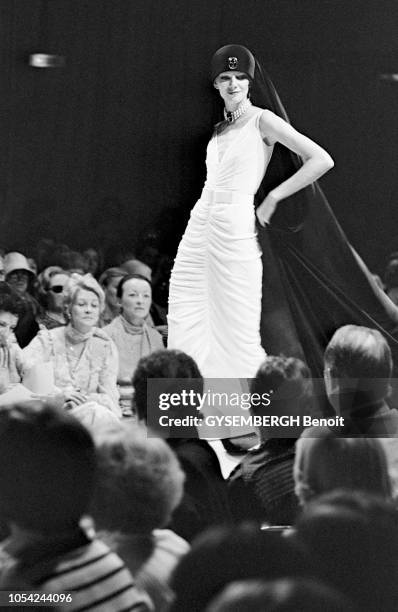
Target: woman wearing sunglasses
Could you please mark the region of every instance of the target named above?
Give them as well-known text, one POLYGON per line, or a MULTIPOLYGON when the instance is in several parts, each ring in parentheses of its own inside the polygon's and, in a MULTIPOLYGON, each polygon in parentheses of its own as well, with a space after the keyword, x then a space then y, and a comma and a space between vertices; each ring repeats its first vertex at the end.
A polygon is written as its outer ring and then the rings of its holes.
POLYGON ((68 281, 70 274, 58 266, 51 266, 42 271, 38 278, 39 284, 39 297, 43 309, 40 315, 37 319, 39 324, 40 329, 51 329, 67 324, 64 308, 65 287, 68 281))

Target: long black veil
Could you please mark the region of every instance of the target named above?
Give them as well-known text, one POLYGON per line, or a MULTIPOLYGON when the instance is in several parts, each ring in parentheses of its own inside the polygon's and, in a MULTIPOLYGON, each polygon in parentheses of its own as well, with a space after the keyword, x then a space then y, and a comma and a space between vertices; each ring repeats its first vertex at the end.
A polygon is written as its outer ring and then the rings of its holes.
MULTIPOLYGON (((325 196, 317 182, 279 203, 267 229, 258 227, 258 238, 263 254, 263 294, 261 332, 263 346, 268 353, 294 355, 303 358, 311 369, 314 377, 323 377, 323 352, 334 331, 342 325, 351 323, 379 329, 387 339, 398 364, 398 309, 377 285, 363 261, 351 246, 333 213, 325 196)), ((277 142, 266 173, 255 198, 258 205, 270 190, 293 174, 302 164, 302 158, 277 142)), ((256 59, 256 71, 251 93, 253 103, 263 108, 267 108, 285 120, 289 119, 272 81, 256 59)))

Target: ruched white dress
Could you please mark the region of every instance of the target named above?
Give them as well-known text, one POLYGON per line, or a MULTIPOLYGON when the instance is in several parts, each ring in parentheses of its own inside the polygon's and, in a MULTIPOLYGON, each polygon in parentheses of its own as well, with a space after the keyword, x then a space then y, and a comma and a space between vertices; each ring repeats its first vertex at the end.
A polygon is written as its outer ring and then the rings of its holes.
POLYGON ((261 254, 256 235, 253 199, 259 187, 272 154, 272 148, 264 143, 259 128, 259 120, 262 110, 258 109, 244 124, 234 129, 233 138, 220 158, 218 139, 215 133, 207 146, 207 178, 200 198, 192 210, 189 222, 178 249, 170 281, 168 326, 168 347, 183 350, 194 358, 204 376, 214 378, 252 378, 266 355, 260 341, 260 323, 262 288, 262 271, 261 254))

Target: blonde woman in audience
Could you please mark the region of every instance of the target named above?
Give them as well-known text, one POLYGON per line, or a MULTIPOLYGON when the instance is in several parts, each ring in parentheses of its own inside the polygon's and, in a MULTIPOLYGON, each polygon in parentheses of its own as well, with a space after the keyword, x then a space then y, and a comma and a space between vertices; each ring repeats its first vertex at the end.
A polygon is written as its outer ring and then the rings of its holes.
POLYGON ((49 362, 53 365, 55 386, 64 393, 64 407, 74 412, 75 416, 86 418, 88 413, 88 403, 93 417, 101 408, 117 416, 121 415, 118 403, 118 392, 116 384, 118 365, 117 350, 111 339, 97 327, 99 317, 104 305, 104 293, 95 279, 90 275, 81 276, 73 274, 65 289, 64 304, 69 323, 64 327, 59 327, 49 330, 41 330, 24 351, 25 371, 35 365, 49 362))

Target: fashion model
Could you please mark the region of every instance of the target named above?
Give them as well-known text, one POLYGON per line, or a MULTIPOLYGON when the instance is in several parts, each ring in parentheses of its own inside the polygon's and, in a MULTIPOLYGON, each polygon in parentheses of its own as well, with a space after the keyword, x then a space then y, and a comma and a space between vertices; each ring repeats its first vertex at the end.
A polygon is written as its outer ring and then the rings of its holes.
POLYGON ((255 219, 254 198, 264 177, 276 143, 280 143, 301 157, 304 163, 293 175, 268 192, 256 211, 260 225, 265 226, 273 214, 278 203, 312 183, 333 166, 333 161, 327 152, 314 142, 298 132, 286 121, 268 108, 261 108, 251 103, 250 94, 255 78, 256 63, 253 54, 241 45, 227 45, 216 51, 211 63, 211 79, 215 89, 224 102, 224 120, 217 125, 207 148, 207 178, 200 198, 192 211, 190 220, 179 247, 171 278, 169 302, 169 347, 182 349, 195 358, 205 377, 253 377, 265 356, 260 337, 262 286, 261 250, 258 244, 255 219))

